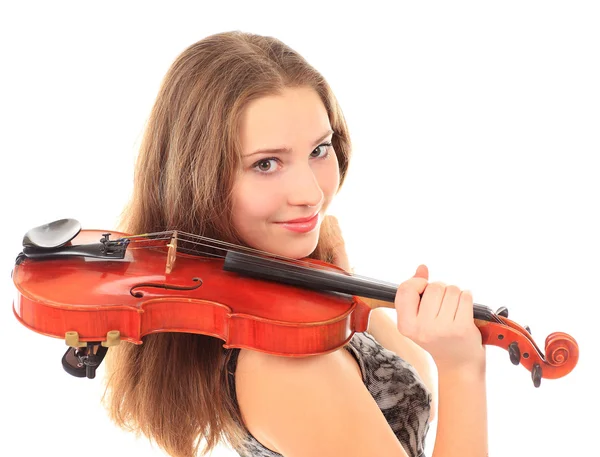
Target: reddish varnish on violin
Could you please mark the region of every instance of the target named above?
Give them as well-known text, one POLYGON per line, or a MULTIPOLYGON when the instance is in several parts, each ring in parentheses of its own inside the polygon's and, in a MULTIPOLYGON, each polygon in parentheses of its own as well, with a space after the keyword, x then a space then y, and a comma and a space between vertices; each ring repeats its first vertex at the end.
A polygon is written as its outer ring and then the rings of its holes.
MULTIPOLYGON (((397 286, 348 274, 333 265, 313 260, 295 261, 181 232, 168 232, 131 236, 121 233, 80 229, 78 221, 65 219, 32 229, 26 235, 12 275, 18 292, 13 311, 23 325, 36 332, 65 340, 74 349, 79 361, 89 366, 87 376, 92 377, 99 361, 94 361, 99 347, 107 347, 123 341, 142 345, 144 335, 159 332, 184 332, 208 335, 222 339, 226 348, 246 348, 284 356, 301 357, 330 352, 346 344, 355 332, 366 332, 371 309, 380 306, 393 308, 397 286)), ((536 345, 528 331, 508 319, 506 310, 502 309, 495 313, 485 306, 474 304, 474 319, 481 332, 484 344, 498 346, 507 350, 513 363, 522 365, 530 371, 536 388, 543 378, 558 378, 570 373, 578 361, 578 346, 573 338, 563 333, 553 333, 546 339, 545 354, 536 345)))

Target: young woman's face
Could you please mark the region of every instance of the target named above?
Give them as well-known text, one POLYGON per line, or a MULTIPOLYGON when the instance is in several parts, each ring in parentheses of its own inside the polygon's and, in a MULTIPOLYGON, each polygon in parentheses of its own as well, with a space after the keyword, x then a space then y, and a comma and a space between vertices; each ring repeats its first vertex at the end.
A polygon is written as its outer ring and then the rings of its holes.
POLYGON ((281 95, 264 97, 253 101, 246 108, 242 116, 240 130, 242 150, 241 168, 233 188, 233 221, 236 229, 247 244, 256 249, 296 259, 308 256, 317 246, 320 226, 328 206, 339 186, 339 166, 331 141, 333 134, 326 110, 317 93, 311 88, 294 88, 285 90, 281 95), (292 223, 298 219, 311 219, 306 222, 292 223))

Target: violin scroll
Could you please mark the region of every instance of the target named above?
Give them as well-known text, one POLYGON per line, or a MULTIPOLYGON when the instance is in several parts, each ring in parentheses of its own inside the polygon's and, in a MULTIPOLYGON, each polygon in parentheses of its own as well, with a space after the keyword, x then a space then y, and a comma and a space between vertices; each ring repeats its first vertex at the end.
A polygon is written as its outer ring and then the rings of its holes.
POLYGON ((574 365, 577 361, 579 352, 577 343, 572 336, 562 332, 554 332, 547 337, 545 343, 545 351, 548 364, 559 367, 568 364, 574 365))
POLYGON ((546 338, 544 351, 540 350, 532 338, 529 328, 524 328, 500 314, 496 314, 497 321, 475 320, 476 324, 481 332, 483 344, 496 346, 506 349, 513 364, 520 364, 530 371, 534 386, 539 388, 542 378, 553 379, 562 377, 570 373, 578 363, 579 351, 578 345, 574 338, 563 332, 553 332, 546 338))

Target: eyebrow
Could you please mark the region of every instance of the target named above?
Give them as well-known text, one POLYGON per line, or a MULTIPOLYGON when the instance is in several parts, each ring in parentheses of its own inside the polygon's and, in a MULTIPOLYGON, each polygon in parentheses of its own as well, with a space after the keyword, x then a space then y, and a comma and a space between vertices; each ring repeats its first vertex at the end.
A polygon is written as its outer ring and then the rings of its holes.
MULTIPOLYGON (((288 153, 292 150, 288 148, 272 148, 270 149, 260 149, 253 152, 244 156, 244 157, 248 157, 259 154, 271 154, 288 153)), ((326 139, 329 135, 334 133, 334 131, 330 129, 330 130, 317 140, 314 143, 315 148, 320 143, 326 139)))

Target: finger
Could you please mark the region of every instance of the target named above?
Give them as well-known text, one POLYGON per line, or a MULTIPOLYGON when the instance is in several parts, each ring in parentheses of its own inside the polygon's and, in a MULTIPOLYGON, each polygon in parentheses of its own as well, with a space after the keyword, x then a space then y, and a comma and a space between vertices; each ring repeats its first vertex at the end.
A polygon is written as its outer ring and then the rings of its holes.
POLYGON ((444 283, 438 282, 434 282, 428 284, 424 292, 419 306, 418 317, 421 321, 428 322, 433 321, 439 314, 446 287, 444 283))
POLYGON ((428 274, 428 268, 424 265, 419 265, 414 276, 410 279, 404 282, 398 287, 395 298, 395 305, 397 313, 397 327, 401 334, 408 335, 412 335, 415 328, 419 307, 423 292, 427 286, 428 274))
POLYGON ((427 280, 429 279, 429 273, 428 268, 426 265, 422 264, 417 267, 417 268, 416 272, 414 276, 415 277, 423 278, 427 280))
POLYGON ((445 288, 444 296, 440 306, 439 311, 437 318, 442 322, 451 323, 455 320, 461 294, 461 290, 455 285, 450 285, 445 288))
POLYGON ((417 317, 422 294, 427 286, 427 281, 423 278, 416 278, 414 277, 404 282, 398 287, 395 298, 395 304, 398 315, 398 322, 408 319, 412 321, 417 317))
POLYGON ((466 323, 470 321, 472 322, 474 318, 473 307, 474 309, 472 292, 469 290, 464 290, 461 294, 456 313, 455 320, 466 323))

